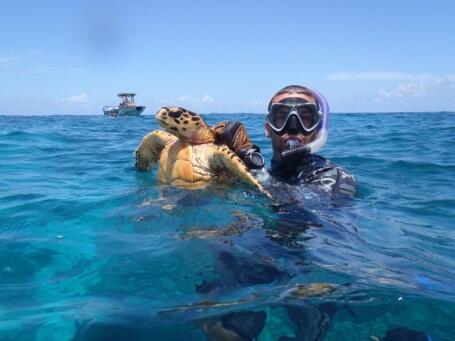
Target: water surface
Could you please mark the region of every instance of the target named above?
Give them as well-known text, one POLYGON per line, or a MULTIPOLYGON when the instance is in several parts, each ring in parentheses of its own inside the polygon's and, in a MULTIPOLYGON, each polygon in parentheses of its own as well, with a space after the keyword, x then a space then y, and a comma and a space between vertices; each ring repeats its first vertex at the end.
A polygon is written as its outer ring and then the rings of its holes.
MULTIPOLYGON (((111 118, 100 116, 0 116, 0 340, 87 340, 130 339, 204 340, 203 327, 234 312, 264 312, 267 320, 258 340, 275 340, 283 336, 293 337, 304 326, 311 330, 312 321, 327 315, 330 321, 325 340, 369 340, 371 336, 384 337, 387 331, 397 327, 422 331, 433 340, 451 340, 454 334, 455 244, 455 113, 393 113, 387 114, 336 114, 331 117, 328 143, 321 154, 355 174, 359 183, 360 195, 352 201, 334 199, 302 188, 300 205, 277 205, 244 184, 214 185, 204 190, 190 191, 160 186, 155 179, 156 172, 140 173, 135 170, 133 152, 143 135, 157 127, 152 116, 111 118), (296 285, 326 282, 333 290, 320 295, 293 295, 296 285)), ((254 142, 260 146, 268 160, 271 155, 270 143, 263 135, 263 115, 206 115, 208 123, 235 118, 244 122, 254 142)))

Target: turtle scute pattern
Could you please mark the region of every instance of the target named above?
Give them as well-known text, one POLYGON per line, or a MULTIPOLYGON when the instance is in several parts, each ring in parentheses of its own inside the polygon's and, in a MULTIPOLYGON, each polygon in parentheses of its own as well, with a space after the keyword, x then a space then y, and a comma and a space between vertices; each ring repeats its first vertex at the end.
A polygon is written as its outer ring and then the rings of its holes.
POLYGON ((156 114, 157 122, 167 131, 155 130, 145 136, 135 152, 137 169, 144 171, 152 169, 155 163, 159 160, 158 178, 160 182, 180 187, 195 188, 203 187, 209 182, 216 179, 231 178, 237 178, 255 187, 268 194, 250 172, 240 158, 225 145, 216 145, 214 134, 198 114, 179 107, 163 107, 156 114))

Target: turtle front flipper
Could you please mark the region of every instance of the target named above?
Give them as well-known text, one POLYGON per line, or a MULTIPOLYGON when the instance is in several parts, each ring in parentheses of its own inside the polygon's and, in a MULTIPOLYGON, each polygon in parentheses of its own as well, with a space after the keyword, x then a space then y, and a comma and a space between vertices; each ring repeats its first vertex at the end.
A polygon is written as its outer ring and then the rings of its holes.
POLYGON ((155 130, 145 136, 135 151, 136 161, 135 165, 138 170, 144 171, 153 168, 154 164, 159 160, 161 152, 167 144, 174 142, 178 138, 173 135, 163 131, 155 130))
POLYGON ((240 158, 233 152, 227 147, 222 145, 223 146, 217 146, 215 150, 209 160, 210 167, 214 170, 225 169, 235 177, 255 187, 268 196, 271 197, 270 193, 264 189, 260 183, 254 177, 240 158))

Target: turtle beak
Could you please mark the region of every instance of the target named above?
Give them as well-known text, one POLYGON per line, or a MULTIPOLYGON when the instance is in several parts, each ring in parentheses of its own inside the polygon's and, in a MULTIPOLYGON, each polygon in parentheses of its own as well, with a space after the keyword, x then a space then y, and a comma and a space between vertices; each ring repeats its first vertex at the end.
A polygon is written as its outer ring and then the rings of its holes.
POLYGON ((166 108, 162 108, 156 113, 155 118, 160 122, 164 121, 163 120, 163 118, 164 114, 168 111, 167 110, 166 108))

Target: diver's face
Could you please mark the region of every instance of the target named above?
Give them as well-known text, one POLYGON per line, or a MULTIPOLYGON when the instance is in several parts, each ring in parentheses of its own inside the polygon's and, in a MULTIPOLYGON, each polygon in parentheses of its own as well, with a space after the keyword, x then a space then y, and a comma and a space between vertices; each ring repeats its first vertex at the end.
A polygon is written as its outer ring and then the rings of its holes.
POLYGON ((307 144, 312 142, 315 140, 317 133, 316 129, 308 135, 304 135, 301 133, 294 134, 286 132, 282 135, 278 135, 266 124, 265 128, 269 133, 271 139, 273 152, 273 159, 279 161, 283 158, 281 155, 283 151, 289 149, 288 144, 291 139, 297 144, 307 144))
MULTIPOLYGON (((266 122, 265 128, 267 132, 271 139, 273 152, 273 159, 279 161, 283 159, 281 155, 283 151, 289 149, 289 143, 302 144, 307 144, 312 142, 315 140, 317 133, 316 129, 310 133, 306 133, 303 129, 299 129, 300 123, 296 122, 288 122, 289 126, 286 127, 283 134, 277 134, 266 122), (297 127, 292 125, 292 123, 297 123, 297 127)), ((295 95, 301 98, 310 103, 315 103, 315 99, 311 96, 303 94, 299 94, 295 95)), ((287 93, 282 96, 277 96, 273 101, 273 103, 279 103, 289 96, 287 93)))

